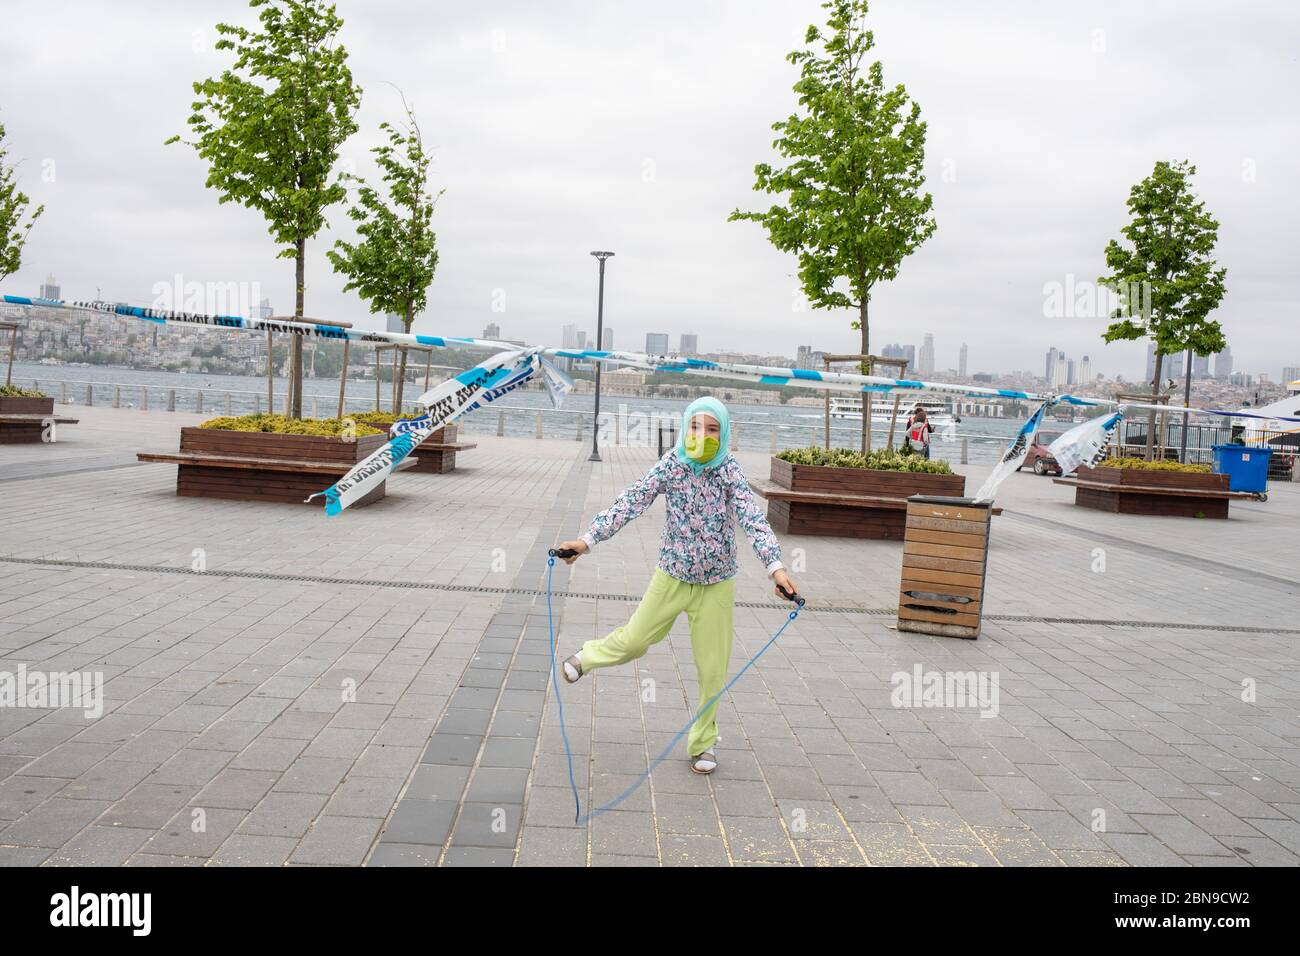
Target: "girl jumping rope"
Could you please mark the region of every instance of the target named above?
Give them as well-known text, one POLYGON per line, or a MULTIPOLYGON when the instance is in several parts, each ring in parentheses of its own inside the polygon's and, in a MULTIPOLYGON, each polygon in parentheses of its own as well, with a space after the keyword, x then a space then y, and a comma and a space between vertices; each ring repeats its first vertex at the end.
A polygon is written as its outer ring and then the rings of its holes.
MULTIPOLYGON (((630 620, 601 639, 588 641, 563 666, 565 679, 571 683, 595 668, 619 665, 642 657, 651 645, 663 640, 683 610, 688 616, 701 705, 720 692, 725 683, 732 651, 735 576, 738 569, 733 523, 738 520, 781 597, 793 596, 798 591, 780 561, 780 545, 753 494, 737 459, 729 451, 729 412, 719 400, 706 396, 691 403, 685 411, 677 447, 660 458, 647 474, 622 492, 609 509, 597 514, 583 537, 559 545, 583 555, 649 508, 658 494, 665 495, 667 510, 658 566, 640 603, 630 620)), ((711 774, 718 762, 713 749, 718 739, 716 719, 717 701, 694 722, 687 741, 692 771, 711 774)), ((572 565, 577 554, 564 559, 572 565)))

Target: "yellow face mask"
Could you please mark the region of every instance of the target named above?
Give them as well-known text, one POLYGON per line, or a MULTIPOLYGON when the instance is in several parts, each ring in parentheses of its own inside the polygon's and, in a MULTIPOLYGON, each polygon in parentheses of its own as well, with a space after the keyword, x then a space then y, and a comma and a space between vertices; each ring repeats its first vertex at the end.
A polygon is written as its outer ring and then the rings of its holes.
POLYGON ((684 445, 687 456, 699 462, 709 461, 716 455, 720 443, 717 437, 687 434, 684 439, 684 445))

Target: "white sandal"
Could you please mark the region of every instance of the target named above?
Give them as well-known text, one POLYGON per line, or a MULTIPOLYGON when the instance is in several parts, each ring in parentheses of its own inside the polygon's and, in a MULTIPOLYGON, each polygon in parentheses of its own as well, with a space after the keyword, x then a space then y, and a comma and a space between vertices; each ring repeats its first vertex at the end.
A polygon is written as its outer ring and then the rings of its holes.
POLYGON ((710 774, 716 769, 718 762, 715 754, 711 750, 707 750, 702 753, 691 757, 691 767, 692 771, 698 774, 710 774))
POLYGON ((715 743, 710 749, 690 758, 692 770, 697 773, 706 774, 713 772, 718 765, 715 749, 722 739, 720 733, 715 739, 715 743))

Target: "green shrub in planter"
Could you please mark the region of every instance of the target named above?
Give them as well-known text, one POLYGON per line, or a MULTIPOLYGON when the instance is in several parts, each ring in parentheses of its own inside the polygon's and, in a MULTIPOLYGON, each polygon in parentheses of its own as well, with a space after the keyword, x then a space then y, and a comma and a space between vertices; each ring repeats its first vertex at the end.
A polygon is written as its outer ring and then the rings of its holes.
POLYGON ((1138 470, 1186 473, 1212 473, 1212 468, 1208 465, 1184 463, 1165 461, 1148 461, 1143 459, 1126 457, 1122 458, 1112 457, 1104 460, 1094 467, 1103 468, 1118 468, 1138 470))
POLYGON ((386 429, 376 428, 357 419, 291 419, 279 414, 254 414, 235 417, 218 417, 202 423, 200 428, 237 431, 316 436, 321 437, 340 437, 346 434, 352 434, 356 437, 385 433, 386 429))
POLYGON ((398 415, 392 412, 376 411, 370 411, 347 415, 356 422, 387 429, 398 419, 410 416, 398 415))
POLYGON ((397 414, 392 412, 376 411, 370 411, 347 416, 358 422, 381 428, 387 431, 396 420, 412 420, 422 416, 411 413, 397 414))
POLYGON ((18 397, 41 398, 49 397, 44 393, 35 389, 30 389, 12 385, 0 385, 0 397, 18 397))
POLYGON ((777 453, 775 457, 793 464, 869 469, 944 475, 953 474, 949 462, 942 460, 929 460, 919 455, 887 450, 876 450, 865 455, 858 451, 844 448, 827 449, 817 446, 811 446, 806 448, 790 449, 777 453))

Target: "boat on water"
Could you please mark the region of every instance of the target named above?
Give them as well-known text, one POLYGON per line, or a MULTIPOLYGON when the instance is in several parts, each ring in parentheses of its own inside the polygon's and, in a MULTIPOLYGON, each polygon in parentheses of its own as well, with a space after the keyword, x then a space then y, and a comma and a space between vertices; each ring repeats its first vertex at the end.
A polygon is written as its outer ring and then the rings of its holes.
POLYGON ((1264 417, 1245 420, 1243 429, 1246 436, 1257 441, 1263 441, 1283 435, 1300 435, 1300 424, 1269 416, 1300 417, 1300 380, 1288 384, 1288 397, 1276 401, 1263 406, 1245 407, 1239 411, 1264 417))
MULTIPOLYGON (((960 416, 952 414, 944 400, 930 397, 915 398, 905 396, 899 404, 897 422, 900 429, 917 406, 926 410, 928 420, 936 429, 961 422, 960 416)), ((832 418, 861 421, 863 416, 861 397, 832 395, 830 399, 830 414, 832 418)), ((872 423, 888 425, 893 417, 893 398, 884 397, 872 403, 872 423)))

